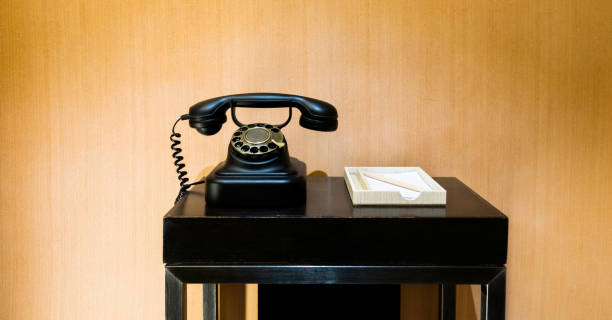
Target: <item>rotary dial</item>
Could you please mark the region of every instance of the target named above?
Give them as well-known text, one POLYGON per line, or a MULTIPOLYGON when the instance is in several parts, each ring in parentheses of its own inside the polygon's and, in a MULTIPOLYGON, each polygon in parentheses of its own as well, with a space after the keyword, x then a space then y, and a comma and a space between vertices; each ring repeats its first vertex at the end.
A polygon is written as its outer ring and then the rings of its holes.
POLYGON ((244 155, 261 155, 270 153, 277 149, 285 147, 284 136, 278 127, 267 124, 257 123, 241 127, 233 133, 231 144, 236 151, 244 155))

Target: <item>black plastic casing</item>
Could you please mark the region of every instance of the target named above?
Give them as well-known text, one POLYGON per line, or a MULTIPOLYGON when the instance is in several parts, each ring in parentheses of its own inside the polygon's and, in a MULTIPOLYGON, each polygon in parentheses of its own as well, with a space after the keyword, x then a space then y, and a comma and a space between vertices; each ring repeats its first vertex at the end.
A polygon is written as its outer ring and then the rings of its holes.
POLYGON ((290 207, 303 205, 306 201, 306 165, 297 159, 289 157, 287 145, 264 158, 259 158, 246 159, 229 145, 227 160, 220 163, 206 178, 206 190, 205 194, 207 206, 230 207, 290 207))

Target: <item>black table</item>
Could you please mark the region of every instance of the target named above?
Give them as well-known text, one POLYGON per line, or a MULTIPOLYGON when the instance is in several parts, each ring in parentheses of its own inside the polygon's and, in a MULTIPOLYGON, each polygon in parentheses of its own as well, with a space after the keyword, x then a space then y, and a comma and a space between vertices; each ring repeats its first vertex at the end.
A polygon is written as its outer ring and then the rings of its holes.
POLYGON ((212 208, 205 205, 203 185, 196 186, 164 216, 163 260, 166 264, 166 319, 183 319, 185 312, 185 287, 187 283, 202 283, 204 288, 204 320, 216 319, 217 283, 298 284, 371 284, 436 283, 440 285, 440 319, 455 319, 455 284, 482 284, 482 320, 505 319, 505 292, 508 222, 508 218, 456 178, 434 178, 447 192, 447 207, 353 207, 342 177, 309 177, 307 181, 307 203, 304 207, 284 209, 230 209, 212 208))

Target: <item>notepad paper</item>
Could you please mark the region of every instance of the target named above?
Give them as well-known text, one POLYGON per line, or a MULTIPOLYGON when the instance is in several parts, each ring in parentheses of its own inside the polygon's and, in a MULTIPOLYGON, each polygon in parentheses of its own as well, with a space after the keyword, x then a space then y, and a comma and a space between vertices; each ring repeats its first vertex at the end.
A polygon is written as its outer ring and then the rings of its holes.
MULTIPOLYGON (((364 175, 364 180, 367 185, 368 190, 373 191, 398 191, 402 197, 408 200, 416 199, 422 193, 420 192, 414 191, 378 180, 365 176, 364 175)), ((420 176, 417 172, 384 173, 377 173, 378 175, 397 180, 420 188, 425 191, 431 191, 431 189, 420 176)))

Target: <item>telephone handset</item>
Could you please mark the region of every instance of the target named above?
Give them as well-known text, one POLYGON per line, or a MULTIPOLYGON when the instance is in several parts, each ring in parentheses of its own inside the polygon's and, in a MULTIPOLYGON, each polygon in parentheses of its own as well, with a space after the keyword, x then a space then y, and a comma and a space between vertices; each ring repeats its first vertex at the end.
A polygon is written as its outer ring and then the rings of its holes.
POLYGON ((232 135, 229 145, 226 161, 222 162, 202 181, 190 184, 185 176, 183 157, 178 155, 182 150, 178 147, 180 134, 174 131, 171 137, 173 153, 181 186, 177 202, 192 184, 206 183, 206 205, 229 207, 264 207, 295 206, 304 204, 306 197, 305 172, 306 168, 304 163, 294 158, 289 157, 287 141, 280 129, 287 125, 291 119, 293 107, 301 112, 299 123, 303 128, 319 131, 336 131, 338 124, 338 115, 336 109, 329 103, 319 100, 300 96, 270 93, 250 93, 218 97, 200 102, 190 107, 189 114, 181 116, 175 125, 181 120, 189 120, 189 125, 204 135, 215 135, 227 120, 226 112, 230 108, 233 121, 239 127, 232 135), (263 123, 243 124, 236 117, 235 111, 237 107, 250 108, 289 108, 289 118, 284 123, 276 125, 263 123))

